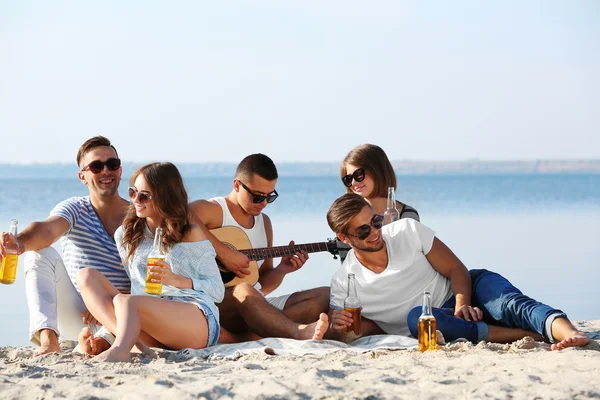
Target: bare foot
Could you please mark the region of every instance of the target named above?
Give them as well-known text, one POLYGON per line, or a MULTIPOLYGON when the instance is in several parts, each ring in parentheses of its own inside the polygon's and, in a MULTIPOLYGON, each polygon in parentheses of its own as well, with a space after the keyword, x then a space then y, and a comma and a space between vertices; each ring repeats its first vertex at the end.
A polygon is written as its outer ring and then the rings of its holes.
POLYGON ((109 349, 97 355, 90 360, 93 362, 131 362, 131 356, 129 351, 123 350, 114 346, 109 349))
POLYGON ((135 345, 135 349, 141 353, 153 359, 159 358, 158 357, 155 351, 138 339, 138 340, 135 345))
POLYGON ((312 324, 300 326, 297 339, 304 340, 310 340, 308 339, 317 340, 322 340, 328 328, 328 317, 326 313, 321 313, 318 320, 312 324))
POLYGON ((563 349, 569 347, 579 347, 587 345, 590 341, 590 338, 584 333, 579 331, 575 331, 574 335, 558 342, 551 345, 552 350, 558 350, 563 349))
POLYGON ((45 354, 54 353, 60 353, 61 351, 56 332, 50 329, 44 329, 40 331, 40 347, 37 353, 34 354, 34 358, 45 354))
POLYGON ((552 324, 552 336, 558 341, 551 346, 552 350, 558 350, 570 347, 578 347, 587 345, 590 341, 590 338, 583 332, 577 330, 567 318, 556 318, 552 324))
POLYGON ((110 344, 103 338, 98 338, 93 336, 91 329, 88 327, 84 327, 78 336, 78 342, 77 346, 73 350, 73 352, 84 354, 93 355, 97 355, 111 347, 110 344))

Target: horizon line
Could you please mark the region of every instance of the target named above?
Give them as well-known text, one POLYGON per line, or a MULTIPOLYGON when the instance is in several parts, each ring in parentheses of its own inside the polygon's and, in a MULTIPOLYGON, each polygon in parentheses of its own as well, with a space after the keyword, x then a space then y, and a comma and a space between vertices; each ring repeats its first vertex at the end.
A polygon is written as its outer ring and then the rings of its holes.
MULTIPOLYGON (((600 162, 600 157, 596 158, 533 158, 511 159, 492 159, 468 158, 457 160, 448 159, 444 160, 402 159, 390 160, 391 164, 398 163, 432 163, 436 164, 449 163, 479 162, 483 163, 534 162, 589 162, 593 163, 600 162)), ((0 166, 28 166, 51 165, 72 165, 77 164, 73 161, 68 162, 64 161, 51 161, 37 162, 14 162, 6 163, 0 162, 0 166)), ((240 161, 180 161, 176 162, 170 161, 174 164, 195 164, 199 165, 218 164, 238 164, 240 161)), ((284 161, 277 161, 278 164, 337 164, 337 161, 284 161)), ((127 161, 127 164, 144 164, 157 161, 155 160, 147 160, 143 161, 136 160, 132 161, 127 161)))

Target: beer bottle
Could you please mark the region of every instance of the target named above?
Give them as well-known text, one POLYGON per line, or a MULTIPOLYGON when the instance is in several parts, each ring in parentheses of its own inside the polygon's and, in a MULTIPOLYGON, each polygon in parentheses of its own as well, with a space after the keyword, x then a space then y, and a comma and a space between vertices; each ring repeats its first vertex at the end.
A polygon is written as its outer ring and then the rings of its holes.
POLYGON ((15 282, 18 263, 18 251, 19 245, 17 241, 18 226, 18 222, 16 219, 12 219, 9 233, 15 241, 10 243, 5 247, 5 254, 2 260, 0 271, 0 283, 7 284, 12 284, 15 282))
MULTIPOLYGON (((166 256, 165 252, 163 251, 162 244, 163 231, 160 227, 156 229, 154 238, 153 247, 151 251, 148 256, 147 266, 157 266, 156 261, 164 261, 166 256)), ((145 291, 147 294, 158 295, 162 294, 162 282, 152 282, 152 279, 156 279, 156 277, 153 278, 149 273, 151 271, 147 268, 147 274, 146 278, 145 291)))
POLYGON ((436 320, 432 313, 431 304, 431 297, 430 292, 426 291, 423 298, 422 313, 418 321, 418 350, 422 352, 429 350, 436 350, 437 347, 436 342, 436 320))
POLYGON ((399 220, 400 216, 399 212, 396 207, 395 192, 394 187, 388 187, 387 207, 384 213, 384 226, 392 222, 399 220))
POLYGON ((353 324, 347 327, 347 340, 350 341, 355 339, 361 336, 361 303, 357 293, 355 274, 349 272, 348 277, 348 283, 347 296, 344 301, 344 310, 352 314, 353 324))

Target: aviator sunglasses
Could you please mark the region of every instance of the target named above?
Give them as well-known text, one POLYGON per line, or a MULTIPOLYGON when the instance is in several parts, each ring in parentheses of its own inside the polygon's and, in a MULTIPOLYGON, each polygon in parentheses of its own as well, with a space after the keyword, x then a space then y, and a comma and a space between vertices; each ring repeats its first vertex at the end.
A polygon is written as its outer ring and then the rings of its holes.
POLYGON ((365 172, 363 168, 358 168, 351 174, 343 176, 341 179, 343 183, 346 187, 351 187, 353 179, 357 182, 361 182, 364 180, 365 176, 365 172))
POLYGON ((357 235, 346 233, 346 235, 358 238, 360 240, 364 240, 368 238, 371 232, 371 225, 375 229, 381 229, 383 225, 383 221, 384 217, 375 213, 369 225, 365 224, 360 226, 356 229, 357 235))
POLYGON ((128 191, 129 197, 133 200, 137 199, 139 203, 144 204, 151 200, 153 196, 147 192, 143 191, 138 191, 136 187, 132 186, 131 185, 128 189, 128 191))
POLYGON ((243 182, 239 181, 239 182, 242 186, 248 193, 252 195, 252 199, 253 203, 260 203, 264 201, 266 199, 267 203, 272 203, 277 199, 278 195, 277 191, 275 190, 271 193, 267 195, 256 194, 246 186, 243 182))
POLYGON ((81 172, 85 171, 89 169, 93 174, 98 174, 103 171, 105 166, 111 171, 117 171, 121 166, 121 160, 118 158, 110 158, 104 162, 99 160, 93 161, 86 166, 81 169, 81 172))

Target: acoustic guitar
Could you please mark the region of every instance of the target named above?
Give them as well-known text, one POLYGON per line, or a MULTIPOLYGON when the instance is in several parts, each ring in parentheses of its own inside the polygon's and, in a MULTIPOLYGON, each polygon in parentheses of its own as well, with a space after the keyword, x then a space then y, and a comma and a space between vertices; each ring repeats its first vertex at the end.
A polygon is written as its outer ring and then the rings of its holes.
POLYGON ((215 237, 229 247, 238 251, 246 255, 250 260, 249 268, 250 274, 242 278, 237 277, 234 273, 229 270, 217 260, 217 262, 225 287, 231 287, 243 282, 247 282, 253 286, 259 278, 257 261, 272 258, 290 256, 300 251, 305 251, 309 253, 328 251, 332 254, 334 259, 337 259, 337 255, 348 251, 350 247, 342 242, 335 240, 329 240, 325 242, 301 244, 263 248, 252 248, 250 241, 244 231, 238 227, 230 226, 209 230, 215 237))

